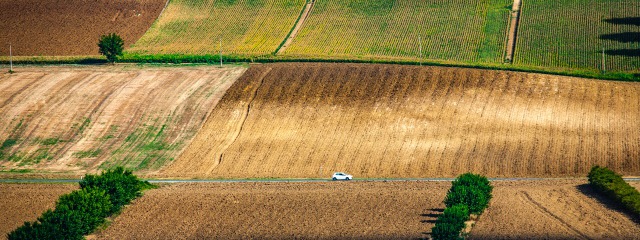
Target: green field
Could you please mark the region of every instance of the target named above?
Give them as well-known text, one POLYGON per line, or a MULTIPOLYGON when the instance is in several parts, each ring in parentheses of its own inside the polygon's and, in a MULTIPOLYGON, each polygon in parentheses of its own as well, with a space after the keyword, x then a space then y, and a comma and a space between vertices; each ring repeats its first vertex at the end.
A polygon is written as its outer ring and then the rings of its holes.
POLYGON ((514 63, 520 65, 581 69, 600 69, 602 64, 602 50, 605 49, 606 69, 620 71, 638 70, 640 66, 640 15, 640 1, 634 0, 538 0, 538 1, 523 1, 521 19, 514 63))
POLYGON ((434 59, 473 62, 502 62, 511 1, 507 0, 392 0, 317 0, 308 19, 292 44, 284 53, 285 56, 306 56, 326 58, 404 58, 417 59, 419 55, 419 38, 422 38, 423 50, 422 56, 426 59, 434 59))
POLYGON ((273 53, 283 41, 295 23, 307 0, 171 0, 164 12, 143 37, 134 44, 127 52, 135 54, 218 54, 221 40, 223 54, 248 55, 261 55, 273 53))

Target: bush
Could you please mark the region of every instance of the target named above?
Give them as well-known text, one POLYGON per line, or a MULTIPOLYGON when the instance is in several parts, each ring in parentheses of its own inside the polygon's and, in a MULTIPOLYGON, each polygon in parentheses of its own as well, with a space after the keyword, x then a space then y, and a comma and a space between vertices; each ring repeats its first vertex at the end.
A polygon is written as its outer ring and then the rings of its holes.
POLYGON ((80 183, 81 189, 60 197, 56 204, 55 210, 48 210, 33 223, 28 222, 7 235, 9 240, 20 239, 83 239, 84 235, 91 233, 94 229, 105 222, 105 218, 118 211, 126 204, 135 198, 141 196, 141 190, 156 187, 146 182, 141 181, 130 171, 125 171, 121 166, 104 172, 100 175, 87 175, 80 183))
POLYGON ((99 45, 99 51, 102 55, 106 56, 108 62, 113 63, 117 60, 118 56, 123 56, 124 43, 123 39, 118 35, 113 33, 106 35, 102 35, 99 40, 98 47, 99 45))
POLYGON ((86 188, 61 196, 56 205, 55 210, 48 210, 34 223, 25 222, 25 224, 12 232, 8 236, 9 240, 18 239, 83 239, 83 235, 89 234, 98 226, 104 223, 112 207, 109 197, 104 190, 93 188, 86 188))
POLYGON ((121 167, 107 170, 100 175, 95 175, 87 174, 80 183, 80 188, 98 188, 104 190, 110 197, 112 205, 113 205, 111 213, 118 212, 121 208, 132 200, 142 195, 142 190, 154 187, 147 182, 140 181, 132 172, 121 167))
POLYGON ((449 207, 460 204, 465 205, 468 209, 470 213, 479 214, 487 207, 489 202, 492 197, 491 193, 493 188, 487 178, 483 176, 469 173, 461 175, 452 183, 452 186, 448 192, 444 202, 447 207, 449 207))
POLYGON ((613 199, 624 206, 628 210, 637 215, 640 215, 640 192, 635 188, 629 185, 622 177, 606 167, 594 166, 588 174, 589 183, 598 191, 613 199))
POLYGON ((443 239, 464 239, 460 236, 460 232, 466 227, 465 223, 469 218, 469 211, 465 205, 455 205, 445 209, 442 215, 439 216, 434 227, 432 229, 431 237, 436 240, 443 239))

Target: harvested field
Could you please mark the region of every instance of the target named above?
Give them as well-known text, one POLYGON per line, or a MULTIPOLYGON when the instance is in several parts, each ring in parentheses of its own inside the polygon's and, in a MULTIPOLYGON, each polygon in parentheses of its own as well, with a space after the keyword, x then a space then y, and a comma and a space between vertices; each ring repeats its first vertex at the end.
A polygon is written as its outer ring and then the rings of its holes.
POLYGON ((0 9, 4 10, 0 16, 0 56, 9 56, 9 43, 12 43, 13 55, 24 56, 59 55, 99 55, 97 44, 99 36, 114 32, 120 35, 125 40, 125 48, 138 40, 149 28, 159 15, 164 7, 167 0, 120 0, 116 1, 106 0, 50 0, 46 1, 34 0, 0 0, 0 9))
POLYGON ((77 184, 0 184, 0 218, 0 239, 6 239, 7 234, 23 224, 26 221, 34 221, 45 211, 54 207, 56 202, 60 195, 68 193, 79 188, 77 184))
POLYGON ((162 170, 160 176, 216 178, 265 178, 272 177, 291 178, 328 177, 333 171, 346 171, 357 177, 451 177, 469 171, 493 177, 513 177, 536 176, 540 177, 573 176, 584 177, 594 164, 606 166, 617 172, 628 175, 638 175, 640 168, 640 83, 604 81, 528 73, 456 68, 355 64, 314 64, 288 63, 257 65, 252 67, 230 88, 194 140, 176 162, 162 170))
POLYGON ((131 65, 105 67, 38 67, 17 69, 17 73, 0 75, 0 156, 0 171, 11 171, 22 169, 51 172, 72 172, 77 174, 117 165, 140 171, 154 171, 175 158, 195 135, 208 115, 231 84, 246 70, 242 67, 230 67, 221 69, 216 67, 177 67, 141 68, 131 65))
POLYGON ((264 183, 213 183, 175 184, 148 191, 122 212, 106 230, 97 234, 97 239, 313 239, 416 239, 426 237, 431 228, 436 217, 444 206, 442 202, 447 190, 450 186, 450 182, 360 182, 264 183))
POLYGON ((473 228, 470 239, 636 239, 640 238, 640 226, 633 220, 595 192, 587 184, 586 180, 568 180, 564 181, 503 182, 494 182, 494 191, 490 206, 473 228))

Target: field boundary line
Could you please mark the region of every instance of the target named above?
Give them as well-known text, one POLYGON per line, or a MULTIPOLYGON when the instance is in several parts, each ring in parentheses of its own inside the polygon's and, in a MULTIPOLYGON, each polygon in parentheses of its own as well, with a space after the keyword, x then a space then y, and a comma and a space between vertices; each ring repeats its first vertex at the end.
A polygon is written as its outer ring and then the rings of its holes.
POLYGON ((584 234, 556 215, 550 211, 545 207, 538 202, 533 199, 527 192, 523 191, 520 192, 525 196, 525 200, 529 201, 529 202, 541 211, 547 214, 555 219, 567 228, 569 229, 583 238, 588 239, 593 239, 584 234))
POLYGON ((511 12, 511 20, 507 39, 506 52, 506 58, 505 60, 511 63, 513 59, 516 46, 516 42, 519 20, 521 13, 522 0, 514 0, 511 12))
POLYGON ((301 28, 305 21, 308 17, 315 2, 315 0, 310 0, 305 6, 300 15, 289 34, 287 36, 284 41, 281 45, 276 51, 275 55, 277 55, 283 52, 284 52, 294 39, 301 28))
POLYGON ((207 171, 207 173, 211 173, 223 160, 224 152, 235 142, 242 131, 247 118, 254 100, 261 86, 263 85, 264 79, 270 72, 273 68, 267 68, 267 70, 262 73, 259 79, 259 83, 251 97, 248 101, 246 109, 242 117, 239 121, 239 123, 234 130, 232 137, 232 140, 225 144, 223 144, 221 148, 216 155, 216 161, 207 171))

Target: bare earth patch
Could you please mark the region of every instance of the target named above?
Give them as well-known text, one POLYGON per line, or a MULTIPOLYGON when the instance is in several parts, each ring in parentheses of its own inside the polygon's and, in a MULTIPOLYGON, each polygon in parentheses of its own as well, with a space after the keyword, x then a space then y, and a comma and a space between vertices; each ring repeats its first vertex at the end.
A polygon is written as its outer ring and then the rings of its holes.
POLYGON ((493 198, 488 209, 481 216, 471 233, 471 239, 636 239, 640 238, 640 225, 609 201, 593 191, 587 184, 587 180, 559 180, 555 181, 507 182, 493 182, 494 188, 493 198))
POLYGON ((6 239, 7 234, 23 224, 26 221, 34 221, 45 211, 54 207, 59 196, 70 192, 79 188, 77 184, 0 184, 0 239, 6 239))
POLYGON ((174 184, 146 192, 144 196, 126 208, 123 213, 116 218, 109 228, 97 234, 97 239, 294 239, 414 239, 427 237, 439 212, 444 206, 442 201, 451 183, 445 182, 320 182, 318 183, 210 183, 174 184))

